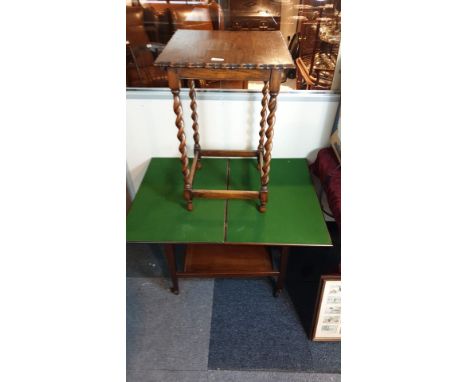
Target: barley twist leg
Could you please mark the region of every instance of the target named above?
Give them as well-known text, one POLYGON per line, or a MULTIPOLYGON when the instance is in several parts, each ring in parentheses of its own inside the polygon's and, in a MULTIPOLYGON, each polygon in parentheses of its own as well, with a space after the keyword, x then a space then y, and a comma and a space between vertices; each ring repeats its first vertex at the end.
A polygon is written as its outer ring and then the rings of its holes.
POLYGON ((199 127, 198 122, 197 105, 196 98, 195 81, 190 79, 190 88, 189 95, 191 100, 190 107, 192 111, 191 117, 193 122, 192 126, 193 130, 194 146, 194 153, 198 155, 197 169, 201 169, 201 152, 200 154, 201 148, 199 142, 199 127))
POLYGON ((270 97, 268 105, 269 112, 267 120, 268 126, 266 133, 265 153, 262 171, 261 183, 260 198, 261 203, 259 208, 260 212, 266 212, 266 204, 268 200, 268 188, 270 167, 272 146, 273 146, 274 126, 276 118, 275 114, 277 107, 277 98, 278 92, 270 92, 270 97))
POLYGON ((179 95, 181 90, 172 90, 173 98, 173 109, 176 116, 176 121, 175 123, 178 130, 177 137, 180 143, 179 146, 179 151, 181 155, 182 172, 184 177, 184 197, 187 202, 187 208, 190 212, 193 209, 192 202, 191 185, 189 179, 190 175, 189 164, 186 147, 186 139, 184 131, 184 125, 182 107, 179 95))
MULTIPOLYGON (((262 106, 261 114, 260 129, 259 136, 260 136, 258 148, 258 159, 261 159, 260 158, 260 152, 263 156, 264 152, 264 145, 265 133, 267 117, 268 92, 268 88, 269 86, 268 81, 264 81, 264 86, 262 91, 263 97, 261 102, 262 106)), ((261 170, 260 165, 261 167, 260 161, 261 160, 259 160, 258 165, 258 169, 261 170)))

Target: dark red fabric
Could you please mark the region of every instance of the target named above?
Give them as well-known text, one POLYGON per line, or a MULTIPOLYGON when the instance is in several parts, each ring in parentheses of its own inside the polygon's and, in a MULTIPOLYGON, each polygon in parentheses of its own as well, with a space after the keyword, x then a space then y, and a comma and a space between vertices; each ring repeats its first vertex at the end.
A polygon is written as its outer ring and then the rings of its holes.
POLYGON ((339 161, 338 161, 332 148, 331 147, 320 150, 314 163, 310 167, 314 174, 319 178, 327 198, 330 209, 339 227, 341 226, 341 169, 339 161))

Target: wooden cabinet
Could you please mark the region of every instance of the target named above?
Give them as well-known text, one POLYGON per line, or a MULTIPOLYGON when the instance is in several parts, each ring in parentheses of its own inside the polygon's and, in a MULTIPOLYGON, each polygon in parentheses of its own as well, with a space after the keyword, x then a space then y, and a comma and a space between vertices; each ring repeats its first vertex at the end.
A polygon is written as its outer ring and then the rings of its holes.
POLYGON ((281 4, 278 2, 270 0, 230 0, 223 3, 224 12, 226 19, 226 29, 231 30, 269 30, 271 31, 280 29, 281 4))

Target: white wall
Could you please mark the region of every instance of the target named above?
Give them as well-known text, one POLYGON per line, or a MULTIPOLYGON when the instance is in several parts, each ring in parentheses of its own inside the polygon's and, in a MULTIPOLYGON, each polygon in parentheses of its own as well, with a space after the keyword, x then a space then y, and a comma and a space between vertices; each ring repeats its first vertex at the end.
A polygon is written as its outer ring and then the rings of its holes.
MULTIPOLYGON (((127 90, 127 171, 130 190, 137 190, 141 182, 151 157, 179 157, 177 131, 172 105, 172 95, 168 89, 150 90, 127 90)), ((272 156, 278 158, 308 157, 309 161, 314 161, 318 149, 329 145, 329 138, 338 105, 339 95, 326 92, 296 91, 279 93, 272 156)), ((197 94, 201 146, 205 149, 257 149, 261 102, 261 93, 248 91, 210 91, 202 91, 197 94)), ((183 105, 185 126, 189 156, 193 155, 193 142, 188 91, 182 91, 181 96, 183 105)))

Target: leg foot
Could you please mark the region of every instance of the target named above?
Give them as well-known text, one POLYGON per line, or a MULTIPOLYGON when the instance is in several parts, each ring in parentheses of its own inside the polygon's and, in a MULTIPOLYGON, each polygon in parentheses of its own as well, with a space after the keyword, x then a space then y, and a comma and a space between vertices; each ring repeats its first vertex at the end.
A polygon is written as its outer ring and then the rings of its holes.
POLYGON ((262 185, 260 192, 260 204, 258 208, 261 213, 265 213, 266 211, 266 207, 268 200, 268 190, 266 185, 262 185))
POLYGON ((179 295, 179 289, 177 288, 171 287, 170 290, 173 294, 178 295, 179 295))
POLYGON ((196 165, 196 168, 197 170, 202 168, 202 164, 200 160, 201 159, 199 159, 196 165))
POLYGON ((192 211, 193 210, 192 199, 193 201, 191 190, 191 185, 189 184, 190 185, 186 185, 184 191, 184 199, 186 200, 187 204, 187 209, 188 211, 192 211))
POLYGON ((172 244, 166 244, 164 247, 164 253, 166 257, 168 267, 172 282, 172 288, 171 286, 170 290, 172 293, 177 294, 179 293, 178 278, 177 276, 176 261, 174 253, 174 249, 172 244))
POLYGON ((285 246, 281 249, 280 267, 279 272, 280 270, 280 273, 277 280, 275 288, 275 294, 274 292, 275 297, 278 297, 282 291, 284 287, 286 273, 288 257, 289 255, 289 248, 285 246))

